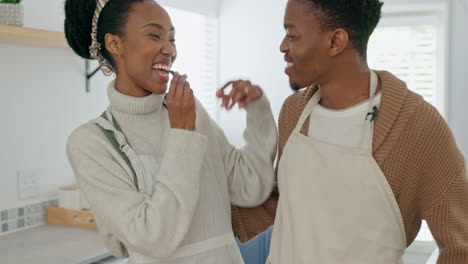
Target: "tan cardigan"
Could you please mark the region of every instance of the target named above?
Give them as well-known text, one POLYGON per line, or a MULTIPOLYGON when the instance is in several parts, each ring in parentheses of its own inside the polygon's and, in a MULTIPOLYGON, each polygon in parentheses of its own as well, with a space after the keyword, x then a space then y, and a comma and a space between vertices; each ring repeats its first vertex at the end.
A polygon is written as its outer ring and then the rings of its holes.
MULTIPOLYGON (((464 157, 458 149, 453 136, 447 124, 434 107, 424 101, 422 97, 407 89, 406 84, 388 72, 377 72, 382 83, 382 99, 379 113, 376 120, 373 144, 373 156, 389 182, 400 208, 404 221, 408 246, 413 242, 420 228, 422 219, 426 220, 440 249, 439 264, 468 264, 468 183, 464 157)), ((279 195, 277 188, 263 206, 252 208, 232 208, 233 229, 236 236, 245 241, 264 231, 273 224, 279 195)), ((290 96, 283 105, 279 119, 279 161, 283 149, 305 106, 317 89, 313 87, 290 96)), ((309 122, 306 121, 301 132, 307 136, 309 122)))

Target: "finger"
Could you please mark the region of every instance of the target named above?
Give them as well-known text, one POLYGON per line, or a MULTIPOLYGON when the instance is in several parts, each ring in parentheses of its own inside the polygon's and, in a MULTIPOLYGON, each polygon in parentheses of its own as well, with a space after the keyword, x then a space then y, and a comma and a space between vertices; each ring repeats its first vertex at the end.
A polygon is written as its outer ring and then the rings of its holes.
POLYGON ((221 98, 222 98, 222 102, 221 106, 226 108, 230 101, 231 100, 230 95, 234 90, 234 88, 233 88, 236 82, 233 81, 232 83, 231 81, 229 85, 225 85, 222 89, 223 92, 221 93, 223 94, 221 98), (229 94, 225 94, 225 89, 231 85, 232 85, 231 92, 230 90, 229 94))
POLYGON ((183 98, 184 90, 184 85, 187 79, 187 75, 181 75, 176 84, 177 88, 175 96, 176 98, 181 99, 183 98))
POLYGON ((252 89, 253 86, 251 82, 247 80, 245 83, 244 92, 244 93, 249 94, 252 89))
POLYGON ((192 89, 190 89, 190 102, 194 107, 196 112, 196 103, 194 93, 192 89))
POLYGON ((225 97, 224 90, 225 89, 220 89, 216 91, 216 97, 220 98, 224 98, 225 97))
POLYGON ((224 99, 223 100, 223 106, 227 109, 228 109, 231 101, 236 92, 239 81, 235 82, 233 82, 232 85, 233 86, 232 89, 228 95, 225 95, 224 99))
POLYGON ((216 96, 219 98, 225 98, 226 96, 224 92, 225 92, 225 89, 231 85, 232 85, 237 82, 239 81, 230 81, 228 82, 220 89, 216 92, 216 96))
POLYGON ((195 96, 193 90, 194 89, 189 88, 187 93, 188 95, 188 107, 190 111, 192 111, 196 112, 196 103, 195 96))
POLYGON ((231 102, 226 108, 226 109, 230 110, 236 104, 238 100, 235 100, 239 97, 242 97, 244 92, 243 93, 243 88, 245 83, 244 81, 240 81, 235 84, 235 85, 229 96, 232 101, 231 102))
POLYGON ((188 81, 187 80, 184 84, 184 95, 183 93, 184 99, 184 106, 188 107, 192 103, 191 101, 191 97, 193 92, 190 87, 190 85, 188 81))
POLYGON ((222 100, 221 108, 222 107, 226 107, 229 102, 230 102, 230 98, 227 96, 225 96, 222 100))
POLYGON ((244 86, 238 90, 233 98, 234 101, 239 102, 243 100, 248 94, 246 91, 246 87, 248 86, 244 86))
POLYGON ((232 108, 238 101, 236 99, 240 93, 241 96, 242 94, 242 93, 241 89, 235 89, 231 96, 231 100, 230 104, 225 108, 228 110, 232 109, 232 108))
POLYGON ((250 81, 246 81, 245 84, 243 91, 243 93, 245 96, 238 102, 239 108, 243 108, 247 106, 250 102, 251 98, 250 94, 253 88, 253 86, 251 82, 250 81))
POLYGON ((226 88, 230 85, 235 83, 239 81, 230 81, 226 83, 220 90, 224 90, 226 88))
POLYGON ((171 99, 175 96, 175 93, 177 89, 177 87, 176 85, 178 80, 180 76, 181 75, 177 72, 174 72, 173 77, 171 81, 170 90, 169 88, 168 98, 171 99))

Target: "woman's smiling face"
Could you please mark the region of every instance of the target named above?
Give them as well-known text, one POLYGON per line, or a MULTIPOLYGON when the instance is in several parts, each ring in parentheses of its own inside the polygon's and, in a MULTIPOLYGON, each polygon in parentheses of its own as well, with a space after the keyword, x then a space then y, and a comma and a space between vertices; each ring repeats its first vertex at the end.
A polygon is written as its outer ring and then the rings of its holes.
POLYGON ((167 91, 169 76, 168 70, 174 62, 177 54, 175 42, 175 31, 170 17, 166 10, 154 1, 144 1, 130 5, 131 9, 128 13, 127 21, 122 30, 122 36, 112 36, 113 41, 108 41, 106 35, 106 46, 113 51, 113 56, 116 60, 118 85, 119 85, 119 79, 123 81, 125 87, 117 87, 120 91, 130 95, 141 96, 151 93, 163 94, 167 91))

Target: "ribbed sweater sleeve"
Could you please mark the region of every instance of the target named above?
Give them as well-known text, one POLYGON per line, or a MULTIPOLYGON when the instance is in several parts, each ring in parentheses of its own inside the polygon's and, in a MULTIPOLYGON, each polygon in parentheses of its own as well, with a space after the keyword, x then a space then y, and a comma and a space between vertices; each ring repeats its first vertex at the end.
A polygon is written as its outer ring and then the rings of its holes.
MULTIPOLYGON (((265 203, 255 208, 249 208, 233 206, 232 209, 232 223, 235 236, 238 237, 241 242, 246 242, 250 240, 260 233, 266 231, 269 227, 273 225, 275 217, 279 195, 276 183, 272 192, 265 203)), ((279 117, 279 136, 278 159, 278 163, 281 157, 284 145, 294 127, 294 122, 286 122, 287 119, 295 116, 295 108, 290 105, 295 103, 297 96, 289 96, 282 106, 279 117)))
MULTIPOLYGON (((453 135, 445 121, 432 106, 425 103, 418 112, 417 124, 423 128, 418 140, 418 151, 413 155, 420 155, 420 163, 418 167, 422 167, 421 182, 425 185, 421 190, 420 199, 422 210, 422 218, 426 220, 431 231, 438 245, 440 253, 438 264, 468 264, 468 180, 466 172, 466 166, 464 158, 457 146, 453 135)), ((417 190, 417 186, 412 186, 411 190, 417 190)))
POLYGON ((247 107, 247 126, 243 134, 246 144, 243 148, 235 148, 227 139, 223 131, 213 122, 213 126, 215 131, 215 135, 220 151, 228 179, 228 185, 231 203, 235 205, 246 207, 252 207, 257 206, 264 202, 272 191, 275 176, 274 169, 274 161, 276 156, 277 150, 278 135, 276 126, 268 99, 264 96, 247 107))

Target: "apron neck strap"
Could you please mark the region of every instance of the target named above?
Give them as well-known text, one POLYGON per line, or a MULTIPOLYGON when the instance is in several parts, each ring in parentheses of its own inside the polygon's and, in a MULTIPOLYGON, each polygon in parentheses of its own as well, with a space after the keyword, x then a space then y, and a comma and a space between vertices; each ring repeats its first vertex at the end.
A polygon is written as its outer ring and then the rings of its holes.
POLYGON ((113 116, 111 112, 111 107, 109 106, 103 114, 98 118, 92 121, 97 124, 109 141, 124 160, 126 162, 132 173, 135 186, 138 191, 141 192, 145 191, 145 186, 143 178, 144 169, 140 161, 136 152, 131 146, 117 121, 113 116))
MULTIPOLYGON (((304 109, 298 121, 296 126, 296 130, 300 131, 303 126, 303 125, 312 112, 315 106, 318 104, 321 99, 321 92, 320 87, 310 100, 304 109)), ((378 83, 378 77, 376 73, 372 70, 370 72, 370 93, 368 109, 369 114, 372 110, 372 103, 377 89, 378 83)))
POLYGON ((372 103, 375 96, 378 85, 378 77, 376 73, 372 70, 370 72, 370 92, 368 108, 367 112, 369 113, 372 111, 373 105, 372 103))
POLYGON ((320 87, 315 93, 306 106, 303 111, 296 126, 296 130, 300 131, 303 125, 306 120, 310 115, 312 112, 314 107, 318 104, 321 99, 321 92, 320 87))

